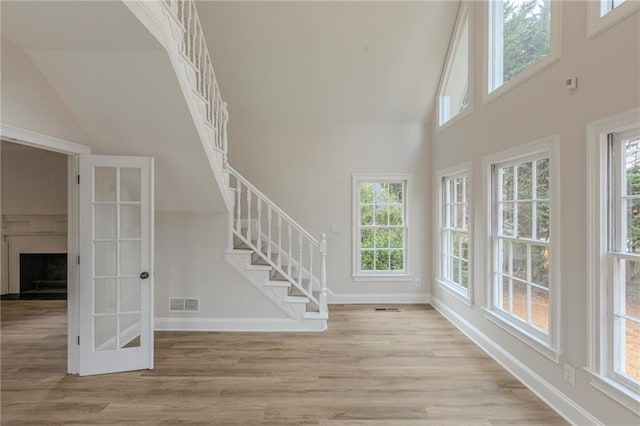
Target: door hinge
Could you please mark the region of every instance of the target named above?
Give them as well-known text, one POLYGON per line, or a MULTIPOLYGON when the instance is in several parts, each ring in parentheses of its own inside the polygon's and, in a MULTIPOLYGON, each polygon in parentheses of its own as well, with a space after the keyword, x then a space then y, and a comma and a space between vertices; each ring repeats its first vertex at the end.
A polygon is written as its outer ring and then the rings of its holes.
POLYGON ((80 265, 80 255, 78 255, 77 258, 77 264, 80 265))
POLYGON ((78 173, 77 178, 77 184, 80 184, 80 176, 78 173))
POLYGON ((80 336, 77 336, 77 344, 80 345, 80 336))

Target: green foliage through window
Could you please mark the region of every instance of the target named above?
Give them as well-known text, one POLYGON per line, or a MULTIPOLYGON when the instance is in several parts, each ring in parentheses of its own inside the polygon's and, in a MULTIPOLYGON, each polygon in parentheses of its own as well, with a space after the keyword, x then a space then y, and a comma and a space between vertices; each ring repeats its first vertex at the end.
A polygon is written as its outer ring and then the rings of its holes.
POLYGON ((399 272, 405 270, 405 237, 406 233, 405 214, 405 182, 359 182, 360 223, 360 271, 376 271, 399 272))

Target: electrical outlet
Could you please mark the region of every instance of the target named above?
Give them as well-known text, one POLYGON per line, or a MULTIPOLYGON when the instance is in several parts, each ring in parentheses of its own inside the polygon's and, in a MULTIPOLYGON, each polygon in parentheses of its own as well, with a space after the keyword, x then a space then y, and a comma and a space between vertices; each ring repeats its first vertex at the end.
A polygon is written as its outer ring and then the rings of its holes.
POLYGON ((572 386, 575 387, 575 372, 574 368, 570 365, 565 363, 563 367, 563 373, 564 381, 568 383, 572 386))
POLYGON ((416 286, 419 287, 421 286, 421 281, 418 277, 415 282, 416 282, 416 286))

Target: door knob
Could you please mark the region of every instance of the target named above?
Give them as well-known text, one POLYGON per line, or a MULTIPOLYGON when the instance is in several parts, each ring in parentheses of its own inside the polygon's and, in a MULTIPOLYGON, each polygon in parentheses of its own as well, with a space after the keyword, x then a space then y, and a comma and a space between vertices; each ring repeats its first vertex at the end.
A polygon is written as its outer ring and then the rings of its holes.
POLYGON ((149 273, 147 272, 142 272, 140 275, 140 279, 147 279, 149 277, 149 273))

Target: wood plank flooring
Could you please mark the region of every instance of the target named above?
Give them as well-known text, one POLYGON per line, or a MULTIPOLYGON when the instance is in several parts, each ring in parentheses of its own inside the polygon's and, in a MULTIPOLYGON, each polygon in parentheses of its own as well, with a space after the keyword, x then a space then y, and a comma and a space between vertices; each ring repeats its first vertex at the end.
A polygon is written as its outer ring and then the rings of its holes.
POLYGON ((221 424, 268 425, 501 425, 514 424, 547 425, 566 424, 561 418, 459 332, 433 309, 425 306, 401 306, 401 312, 374 312, 372 306, 331 306, 328 332, 318 334, 286 333, 192 333, 156 332, 155 370, 87 377, 66 375, 66 301, 2 301, 1 394, 2 424, 221 424))

